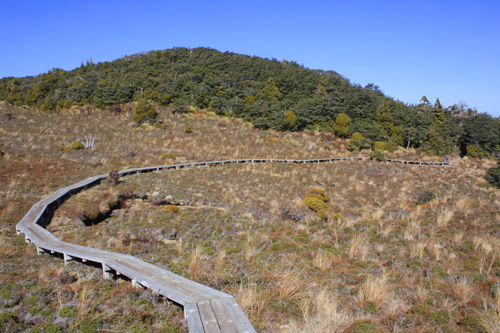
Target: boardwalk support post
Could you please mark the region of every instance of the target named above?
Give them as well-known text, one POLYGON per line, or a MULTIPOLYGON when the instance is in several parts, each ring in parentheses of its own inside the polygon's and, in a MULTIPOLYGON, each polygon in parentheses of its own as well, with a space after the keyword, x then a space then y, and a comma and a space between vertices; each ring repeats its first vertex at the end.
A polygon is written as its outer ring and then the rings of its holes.
POLYGON ((102 262, 103 278, 106 279, 111 279, 111 272, 110 274, 111 268, 109 267, 103 263, 102 262))

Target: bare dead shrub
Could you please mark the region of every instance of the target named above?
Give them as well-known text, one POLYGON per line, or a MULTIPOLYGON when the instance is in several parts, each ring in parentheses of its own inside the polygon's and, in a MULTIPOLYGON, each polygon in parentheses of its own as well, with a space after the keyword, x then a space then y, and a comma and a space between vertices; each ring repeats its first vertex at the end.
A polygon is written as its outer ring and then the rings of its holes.
POLYGON ((112 170, 109 174, 107 178, 106 177, 106 182, 111 185, 117 185, 119 182, 119 175, 118 170, 112 170))

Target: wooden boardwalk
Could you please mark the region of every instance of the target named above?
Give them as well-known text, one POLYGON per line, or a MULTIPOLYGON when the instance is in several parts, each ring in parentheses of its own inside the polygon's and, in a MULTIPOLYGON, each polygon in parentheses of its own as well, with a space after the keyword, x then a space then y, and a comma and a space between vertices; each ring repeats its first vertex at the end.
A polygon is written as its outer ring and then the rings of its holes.
MULTIPOLYGON (((233 296, 200 284, 148 263, 129 255, 120 254, 61 241, 43 227, 50 223, 51 214, 64 200, 81 191, 100 184, 109 174, 97 175, 77 183, 57 190, 34 205, 16 226, 17 234, 24 233, 27 242, 35 244, 39 254, 46 252, 61 254, 65 261, 76 260, 82 262, 93 262, 101 265, 104 279, 122 275, 131 280, 134 285, 148 288, 154 292, 165 297, 170 300, 183 306, 186 320, 190 332, 256 332, 252 325, 239 306, 233 296)), ((133 174, 172 169, 178 169, 194 167, 206 167, 230 164, 255 163, 319 163, 349 160, 364 160, 368 157, 343 157, 337 158, 299 160, 277 159, 243 159, 203 162, 147 167, 130 169, 118 172, 123 177, 133 174)), ((448 165, 457 161, 447 162, 427 162, 390 160, 387 162, 408 164, 427 165, 448 165)))

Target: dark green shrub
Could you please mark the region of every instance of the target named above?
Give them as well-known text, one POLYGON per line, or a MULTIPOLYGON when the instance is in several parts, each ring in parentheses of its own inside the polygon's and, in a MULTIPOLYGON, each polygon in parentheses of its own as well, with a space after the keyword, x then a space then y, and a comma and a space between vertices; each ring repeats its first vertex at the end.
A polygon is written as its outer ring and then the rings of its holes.
POLYGON ((192 126, 187 126, 185 129, 185 133, 189 134, 192 133, 193 129, 192 126))
POLYGON ((416 203, 418 205, 423 205, 433 200, 438 200, 439 198, 439 192, 435 190, 431 190, 427 189, 418 196, 416 203))
POLYGON ((358 140, 352 139, 351 139, 347 146, 347 148, 349 151, 360 150, 362 145, 362 142, 358 140))
POLYGON ((498 166, 490 168, 487 173, 486 178, 490 184, 498 188, 500 188, 500 165, 498 165, 498 166))
POLYGON ((370 157, 372 160, 381 161, 385 161, 386 159, 384 154, 383 151, 379 150, 373 150, 370 155, 370 157))
POLYGON ((158 114, 155 109, 149 102, 144 99, 139 99, 133 116, 133 120, 139 125, 143 123, 151 122, 155 120, 158 114))

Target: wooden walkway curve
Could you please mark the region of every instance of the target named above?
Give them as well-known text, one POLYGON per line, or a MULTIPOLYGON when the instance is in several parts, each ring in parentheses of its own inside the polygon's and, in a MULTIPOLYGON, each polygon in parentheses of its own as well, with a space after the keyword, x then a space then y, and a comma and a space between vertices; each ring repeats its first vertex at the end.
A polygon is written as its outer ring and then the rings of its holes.
MULTIPOLYGON (((49 225, 52 214, 66 199, 79 192, 97 185, 107 178, 108 174, 98 176, 90 177, 78 183, 57 190, 34 205, 16 226, 17 234, 24 233, 27 242, 35 244, 39 254, 46 252, 61 254, 65 261, 74 260, 82 262, 93 262, 101 265, 104 278, 121 275, 130 279, 134 285, 146 287, 170 300, 183 306, 186 320, 190 332, 256 332, 252 325, 239 306, 233 296, 200 284, 143 261, 130 255, 120 254, 61 241, 43 227, 49 225)), ((318 163, 348 160, 364 160, 368 157, 343 157, 335 158, 300 160, 276 159, 243 159, 203 162, 147 167, 130 169, 118 172, 122 177, 138 173, 144 173, 169 169, 180 169, 194 167, 202 167, 246 163, 318 163)), ((447 162, 433 162, 405 161, 388 159, 387 162, 422 165, 448 165, 457 161, 447 162)))

